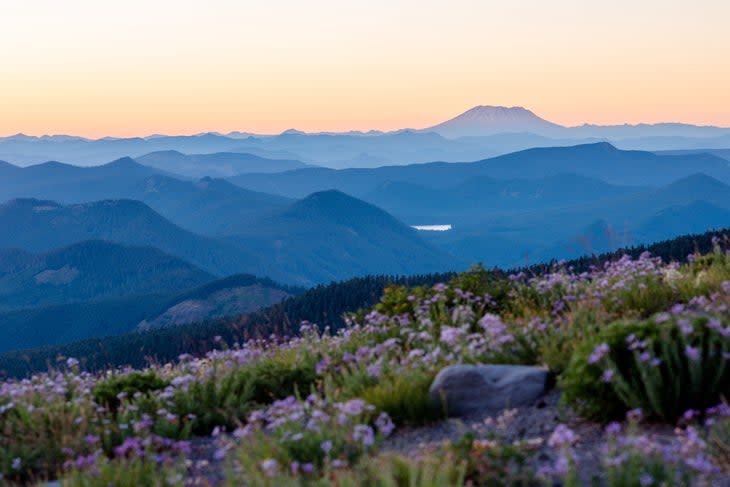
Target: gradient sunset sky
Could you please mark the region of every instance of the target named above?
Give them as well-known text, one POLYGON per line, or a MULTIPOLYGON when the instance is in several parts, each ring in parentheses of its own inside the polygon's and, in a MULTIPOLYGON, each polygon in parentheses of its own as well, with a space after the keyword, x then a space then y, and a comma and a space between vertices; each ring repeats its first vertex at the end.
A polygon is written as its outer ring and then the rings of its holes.
POLYGON ((306 131, 388 129, 431 126, 478 104, 521 105, 550 120, 562 124, 679 121, 730 127, 730 1, 724 0, 480 0, 252 0, 244 1, 124 0, 2 0, 0 16, 0 135, 65 133, 94 137, 234 131, 274 133, 293 127, 306 131))

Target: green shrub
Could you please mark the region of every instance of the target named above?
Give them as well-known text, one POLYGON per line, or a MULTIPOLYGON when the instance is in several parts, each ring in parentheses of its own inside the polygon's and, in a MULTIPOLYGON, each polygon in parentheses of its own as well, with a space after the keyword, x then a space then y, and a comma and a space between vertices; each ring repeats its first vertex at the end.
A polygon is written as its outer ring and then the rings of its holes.
POLYGON ((438 405, 433 404, 429 396, 429 388, 435 376, 434 372, 419 370, 414 370, 386 376, 377 384, 365 389, 360 397, 370 404, 376 407, 377 411, 386 412, 397 425, 421 425, 444 417, 445 413, 438 405))
POLYGON ((547 326, 543 332, 536 335, 539 358, 535 363, 544 363, 553 374, 558 375, 564 372, 568 366, 574 351, 589 339, 596 336, 600 329, 600 325, 594 313, 586 310, 579 310, 571 318, 557 326, 547 326))
POLYGON ((137 394, 148 395, 152 392, 163 389, 169 385, 169 382, 161 378, 153 372, 150 371, 146 372, 134 372, 122 375, 113 375, 97 383, 92 392, 94 399, 97 403, 106 407, 113 412, 117 411, 121 403, 121 394, 125 395, 130 398, 134 398, 137 394))
POLYGON ((629 409, 641 408, 646 415, 672 422, 689 409, 702 411, 715 405, 730 393, 730 369, 727 364, 730 347, 726 324, 716 317, 700 315, 683 315, 671 317, 667 314, 661 314, 652 319, 640 322, 618 322, 601 329, 596 338, 585 343, 575 352, 561 382, 564 393, 563 399, 585 416, 605 420, 621 417, 629 409))
MULTIPOLYGON (((288 470, 283 468, 276 474, 271 476, 258 472, 245 472, 246 484, 257 487, 300 487, 305 486, 318 487, 464 487, 464 466, 460 460, 433 456, 421 457, 413 459, 395 455, 380 455, 374 458, 367 458, 347 469, 330 469, 319 475, 293 475, 288 470)), ((225 484, 231 487, 243 485, 240 473, 226 476, 225 484)))
POLYGON ((316 365, 318 359, 315 354, 306 352, 300 353, 284 351, 254 363, 250 371, 251 376, 249 385, 253 401, 262 404, 267 404, 275 400, 284 398, 297 393, 307 394, 312 386, 317 380, 316 365))
POLYGON ((74 470, 62 478, 60 482, 63 487, 138 487, 142 486, 157 487, 181 487, 185 484, 183 474, 184 470, 173 466, 161 465, 153 459, 126 459, 126 458, 111 460, 101 456, 93 467, 93 475, 87 470, 74 470))
POLYGON ((191 416, 195 417, 191 432, 196 435, 207 435, 217 426, 232 428, 239 424, 256 407, 299 393, 307 394, 317 380, 316 368, 317 356, 307 352, 297 353, 291 350, 283 350, 275 354, 259 358, 249 365, 237 368, 231 372, 219 374, 214 371, 209 379, 193 382, 186 389, 178 391, 171 400, 173 404, 171 410, 181 418, 191 416))

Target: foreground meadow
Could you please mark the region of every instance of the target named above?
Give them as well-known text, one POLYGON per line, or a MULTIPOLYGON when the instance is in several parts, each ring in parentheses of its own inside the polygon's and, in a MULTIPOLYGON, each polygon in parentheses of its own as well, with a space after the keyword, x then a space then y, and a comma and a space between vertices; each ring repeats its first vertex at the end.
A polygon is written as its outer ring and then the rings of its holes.
POLYGON ((558 266, 545 275, 501 277, 480 268, 460 275, 449 282, 426 288, 388 287, 379 305, 350 315, 344 328, 334 331, 303 322, 296 337, 277 337, 220 347, 203 357, 181 356, 178 361, 141 370, 120 369, 88 374, 77 359, 65 358, 58 369, 23 380, 8 380, 0 384, 0 483, 78 486, 174 486, 203 485, 383 487, 597 485, 611 486, 721 486, 730 476, 730 375, 730 256, 718 239, 713 253, 691 256, 686 264, 666 263, 645 253, 635 260, 625 257, 584 273, 558 266), (541 367, 548 371, 555 388, 532 407, 446 420, 450 405, 433 401, 428 390, 439 371, 453 364, 515 364, 541 367))

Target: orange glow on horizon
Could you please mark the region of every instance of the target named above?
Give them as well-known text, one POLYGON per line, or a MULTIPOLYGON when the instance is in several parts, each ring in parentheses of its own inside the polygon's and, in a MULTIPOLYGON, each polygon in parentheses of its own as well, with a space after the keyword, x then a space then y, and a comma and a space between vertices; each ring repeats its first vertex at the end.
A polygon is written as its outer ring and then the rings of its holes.
POLYGON ((545 119, 564 125, 679 122, 730 127, 730 31, 725 24, 730 15, 730 2, 719 0, 681 2, 617 0, 611 4, 578 0, 541 1, 411 0, 358 2, 275 0, 243 2, 224 0, 90 2, 83 0, 7 0, 0 23, 0 56, 0 134, 69 134, 90 137, 242 131, 267 134, 294 128, 308 132, 424 128, 453 117, 475 105, 524 106, 545 119))

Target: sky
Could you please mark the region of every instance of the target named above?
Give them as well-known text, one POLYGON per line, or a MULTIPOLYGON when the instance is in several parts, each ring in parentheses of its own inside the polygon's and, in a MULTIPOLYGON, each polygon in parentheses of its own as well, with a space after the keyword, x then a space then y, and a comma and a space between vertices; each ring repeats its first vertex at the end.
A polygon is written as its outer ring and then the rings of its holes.
POLYGON ((428 127, 477 105, 523 106, 552 121, 567 125, 673 121, 730 126, 730 0, 445 0, 124 0, 2 0, 0 16, 0 135, 65 133, 92 137, 242 131, 275 134, 291 127, 310 132, 428 127))

